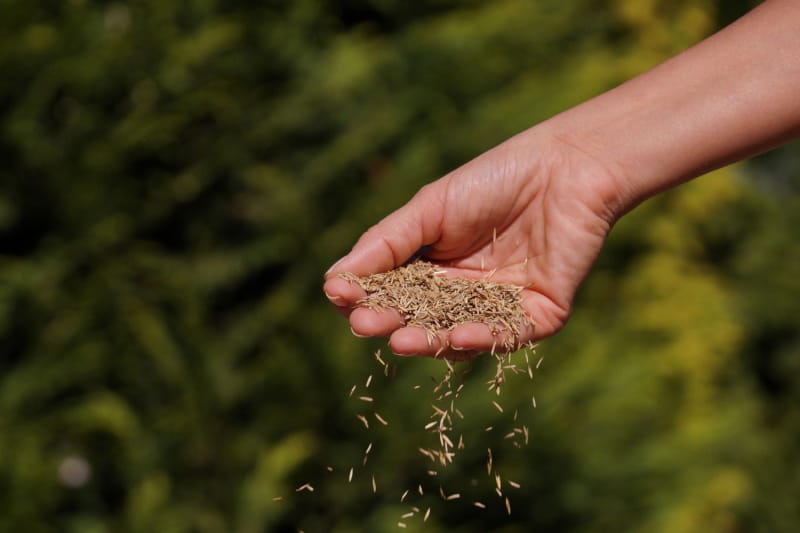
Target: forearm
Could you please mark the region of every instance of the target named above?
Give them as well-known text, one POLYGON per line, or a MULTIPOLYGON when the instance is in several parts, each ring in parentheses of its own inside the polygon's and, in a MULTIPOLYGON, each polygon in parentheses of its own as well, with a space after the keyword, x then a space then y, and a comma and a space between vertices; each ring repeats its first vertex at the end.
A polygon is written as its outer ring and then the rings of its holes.
POLYGON ((614 89, 558 116, 543 124, 548 133, 581 149, 607 166, 615 177, 621 213, 657 192, 729 163, 754 155, 797 136, 800 132, 800 0, 769 0, 735 23, 683 53, 614 89))

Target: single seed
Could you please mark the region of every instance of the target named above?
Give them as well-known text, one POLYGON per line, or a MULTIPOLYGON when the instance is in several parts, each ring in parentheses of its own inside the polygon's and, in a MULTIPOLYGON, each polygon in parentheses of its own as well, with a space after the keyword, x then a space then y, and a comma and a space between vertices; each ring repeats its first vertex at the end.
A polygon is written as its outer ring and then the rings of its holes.
POLYGON ((348 477, 348 482, 352 482, 354 472, 354 468, 352 467, 351 466, 348 477))
POLYGON ((306 491, 313 492, 314 490, 313 485, 312 487, 309 483, 305 483, 296 489, 296 492, 306 491))
POLYGON ((477 507, 481 509, 485 509, 486 508, 485 504, 479 501, 476 501, 473 503, 475 507, 477 507))
POLYGON ((421 484, 418 484, 418 493, 421 495, 425 494, 424 493, 423 488, 421 484))
POLYGON ((511 506, 508 497, 506 497, 505 500, 505 504, 508 515, 511 515, 511 506))
POLYGON ((283 499, 283 497, 282 496, 272 497, 272 501, 282 501, 283 499))
POLYGON ((497 401, 492 400, 492 403, 497 410, 501 413, 503 413, 503 409, 497 401))
POLYGON ((460 498, 460 494, 459 493, 455 493, 447 496, 446 500, 455 500, 460 498))
POLYGON ((403 502, 408 494, 409 491, 407 490, 405 490, 402 495, 400 499, 401 504, 403 502))
POLYGON ((350 391, 349 396, 352 397, 357 387, 357 385, 353 385, 350 391))
POLYGON ((367 379, 365 385, 366 388, 369 388, 371 384, 373 377, 373 376, 374 375, 370 374, 367 379))
POLYGON ((507 483, 512 487, 516 489, 518 489, 522 486, 518 483, 510 480, 506 480, 507 483))
POLYGON ((365 402, 373 402, 374 400, 372 397, 368 396, 359 396, 359 398, 358 399, 365 402))
POLYGON ((413 512, 409 512, 404 514, 400 517, 404 519, 413 517, 415 513, 413 512))
POLYGON ((372 487, 373 493, 376 493, 377 491, 375 476, 373 474, 372 477, 372 487))
POLYGON ((432 508, 428 507, 424 515, 423 520, 426 523, 430 515, 431 509, 432 508))
POLYGON ((399 528, 405 528, 407 527, 405 523, 403 522, 398 522, 398 524, 397 524, 399 528))
POLYGON ((326 466, 327 471, 329 472, 333 472, 334 470, 335 469, 331 466, 326 466))
POLYGON ((388 422, 379 414, 376 411, 374 414, 375 417, 382 425, 387 426, 388 426, 388 422))

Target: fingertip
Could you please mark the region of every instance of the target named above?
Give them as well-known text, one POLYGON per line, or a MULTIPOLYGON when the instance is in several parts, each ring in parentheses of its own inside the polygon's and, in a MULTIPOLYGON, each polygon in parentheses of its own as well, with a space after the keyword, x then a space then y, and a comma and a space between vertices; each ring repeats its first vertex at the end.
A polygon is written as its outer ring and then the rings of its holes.
POLYGON ((478 350, 489 351, 496 339, 486 324, 474 323, 460 324, 450 332, 450 342, 454 349, 466 351, 473 350, 478 350))
POLYGON ((323 291, 326 296, 332 303, 338 307, 342 307, 353 306, 362 298, 366 296, 365 292, 357 283, 351 282, 337 276, 326 280, 323 285, 323 291))
POLYGON ((355 335, 364 337, 379 336, 388 336, 394 331, 403 326, 403 320, 401 315, 393 310, 387 310, 377 311, 372 309, 362 308, 356 308, 350 315, 350 320, 351 328, 355 335))
POLYGON ((392 333, 389 340, 389 345, 393 353, 400 355, 423 355, 432 353, 431 350, 438 350, 439 346, 434 349, 433 342, 435 341, 430 336, 427 331, 421 328, 413 327, 402 327, 392 333))

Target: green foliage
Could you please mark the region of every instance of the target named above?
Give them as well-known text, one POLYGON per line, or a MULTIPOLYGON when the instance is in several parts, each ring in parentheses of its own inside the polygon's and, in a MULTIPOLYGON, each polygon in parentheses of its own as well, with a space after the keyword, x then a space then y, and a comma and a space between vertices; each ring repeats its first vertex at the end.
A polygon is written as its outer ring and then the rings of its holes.
MULTIPOLYGON (((412 389, 444 371, 438 361, 402 360, 395 380, 383 380, 370 354, 381 344, 354 338, 320 295, 321 274, 365 228, 408 198, 418 187, 518 131, 590 97, 688 46, 747 8, 748 2, 603 0, 399 1, 394 0, 259 2, 206 0, 117 2, 4 0, 0 20, 0 438, 0 531, 396 531, 402 491, 426 480, 421 427, 429 415, 430 394, 412 389), (348 390, 374 372, 376 408, 391 424, 363 429, 348 390), (358 468, 353 484, 345 476, 373 441, 369 467, 358 468), (368 473, 375 472, 380 490, 372 495, 368 473), (315 492, 294 492, 308 481, 315 492)), ((502 395, 507 414, 517 409, 531 429, 531 445, 520 452, 483 428, 509 422, 495 411, 481 382, 492 368, 479 360, 466 382, 463 429, 468 448, 441 478, 450 492, 464 491, 463 501, 438 503, 424 531, 793 531, 800 518, 796 502, 800 341, 798 204, 796 145, 751 166, 723 170, 649 202, 620 222, 580 296, 574 318, 564 331, 538 348, 545 361, 531 383, 516 379, 502 395), (485 447, 497 446, 497 467, 523 486, 511 495, 511 517, 495 497, 486 512, 471 506, 469 498, 492 499, 492 480, 485 478, 485 447)))

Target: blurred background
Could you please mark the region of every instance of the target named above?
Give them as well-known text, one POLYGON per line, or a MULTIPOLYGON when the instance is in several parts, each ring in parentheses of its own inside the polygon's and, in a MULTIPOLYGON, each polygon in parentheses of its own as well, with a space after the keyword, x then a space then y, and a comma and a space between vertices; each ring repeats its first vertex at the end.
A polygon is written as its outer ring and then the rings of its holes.
POLYGON ((793 144, 749 162, 715 172, 644 204, 617 225, 566 329, 537 348, 544 360, 532 380, 516 380, 504 392, 505 418, 491 406, 481 376, 492 367, 477 360, 463 396, 465 450, 434 485, 419 451, 431 405, 430 378, 444 373, 440 362, 384 358, 399 365, 395 380, 384 378, 372 355, 384 341, 357 339, 321 295, 322 274, 368 226, 407 200, 419 187, 532 124, 605 90, 698 41, 752 8, 753 1, 677 0, 403 0, 185 1, 0 0, 0 531, 55 532, 393 531, 410 505, 433 509, 427 522, 409 517, 407 530, 463 532, 784 532, 800 524, 800 275, 800 146, 793 144), (374 372, 375 407, 390 424, 364 428, 355 415, 365 410, 347 392, 374 372), (485 471, 486 447, 496 447, 495 467, 522 488, 506 490, 514 512, 509 516, 485 471), (484 426, 510 427, 513 409, 530 429, 530 444, 518 450, 484 426), (400 503, 401 492, 425 482, 427 492, 400 503), (437 483, 464 498, 442 502, 437 483), (361 464, 366 443, 375 443, 367 467, 361 464), (316 490, 295 492, 305 482, 316 490), (357 465, 352 484, 345 473, 357 465))

